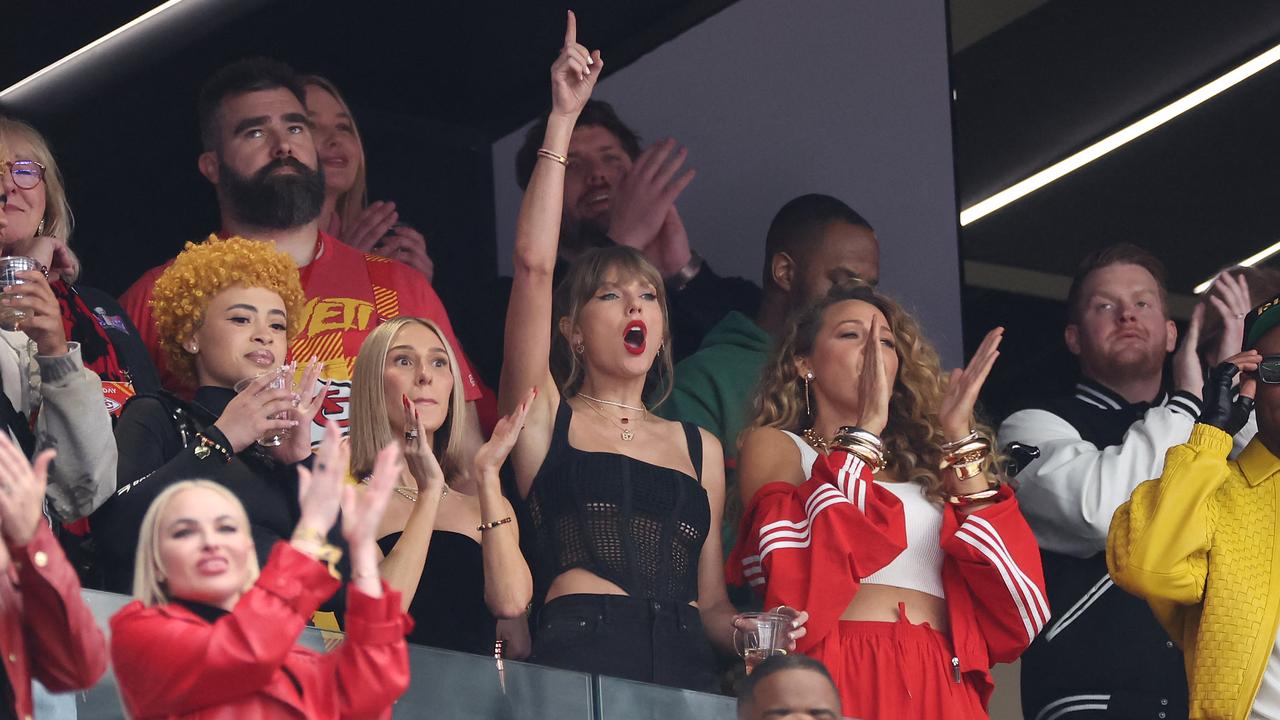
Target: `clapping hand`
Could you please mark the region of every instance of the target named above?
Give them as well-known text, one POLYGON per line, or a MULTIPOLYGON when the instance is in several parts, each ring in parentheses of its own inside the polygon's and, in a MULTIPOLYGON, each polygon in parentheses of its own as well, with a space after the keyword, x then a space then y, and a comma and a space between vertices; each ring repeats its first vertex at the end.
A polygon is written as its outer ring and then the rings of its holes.
POLYGON ((422 423, 420 415, 415 405, 410 402, 407 397, 402 395, 402 400, 405 416, 404 421, 405 435, 403 449, 406 464, 421 494, 439 494, 443 489, 446 482, 442 469, 429 444, 426 440, 427 433, 422 423))
POLYGON ((559 115, 576 117, 589 99, 603 68, 600 50, 591 51, 577 42, 576 15, 569 10, 563 48, 551 68, 552 92, 552 112, 559 115))
POLYGON ((329 422, 325 428, 324 436, 311 469, 299 466, 298 471, 300 517, 294 543, 326 537, 336 521, 344 492, 344 485, 350 458, 349 446, 342 439, 337 423, 329 422))
POLYGON ((374 244, 372 253, 401 262, 416 270, 425 277, 428 283, 432 282, 434 273, 434 264, 427 253, 425 237, 415 229, 402 223, 396 223, 384 237, 374 244))
POLYGON ((664 277, 671 276, 687 263, 691 255, 688 237, 674 203, 696 174, 692 169, 681 171, 688 152, 673 139, 667 139, 645 149, 612 191, 609 235, 616 243, 640 250, 659 270, 664 277))
POLYGON ((24 454, 5 433, 0 433, 0 523, 5 541, 12 546, 24 546, 29 543, 44 519, 43 509, 48 469, 56 454, 55 450, 47 449, 38 454, 33 464, 29 462, 24 454))
POLYGON ((1252 304, 1247 280, 1243 273, 1237 273, 1234 277, 1228 272, 1224 272, 1216 279, 1207 296, 1207 301, 1220 315, 1223 325, 1216 350, 1204 358, 1210 367, 1214 367, 1242 351, 1244 328, 1244 319, 1252 308, 1252 304))
POLYGON ((968 364, 964 369, 954 369, 950 374, 939 412, 939 419, 946 441, 955 441, 966 437, 972 430, 974 411, 980 391, 999 354, 998 348, 1003 336, 1004 328, 998 327, 989 331, 968 364))
POLYGON ((524 425, 526 416, 537 392, 535 387, 529 391, 519 406, 509 415, 499 419, 489 440, 475 453, 474 464, 478 481, 482 482, 497 477, 499 470, 514 446, 524 425))
POLYGON ((858 380, 858 427, 879 436, 887 426, 892 385, 888 378, 881 351, 880 333, 885 323, 879 315, 874 315, 862 351, 863 355, 858 380))

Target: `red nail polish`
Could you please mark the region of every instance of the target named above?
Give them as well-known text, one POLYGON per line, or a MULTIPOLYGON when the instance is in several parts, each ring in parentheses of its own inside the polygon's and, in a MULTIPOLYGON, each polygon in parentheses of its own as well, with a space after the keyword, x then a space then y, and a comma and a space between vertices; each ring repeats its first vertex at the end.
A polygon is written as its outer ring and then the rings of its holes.
POLYGON ((407 411, 411 410, 411 406, 407 397, 407 395, 402 395, 402 400, 404 408, 407 411))
POLYGON ((536 398, 538 394, 538 388, 535 386, 533 389, 533 397, 536 398))

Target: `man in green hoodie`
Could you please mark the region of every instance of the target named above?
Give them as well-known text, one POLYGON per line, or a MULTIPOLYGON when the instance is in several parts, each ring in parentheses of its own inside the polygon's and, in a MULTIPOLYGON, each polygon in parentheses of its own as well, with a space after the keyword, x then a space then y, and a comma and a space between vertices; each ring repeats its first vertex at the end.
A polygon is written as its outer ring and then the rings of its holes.
POLYGON ((733 548, 741 506, 737 490, 736 465, 738 436, 747 421, 755 391, 773 341, 784 333, 790 312, 824 295, 833 284, 857 278, 875 286, 879 277, 879 248, 873 228, 862 216, 840 200, 827 195, 809 194, 792 199, 778 211, 768 230, 762 280, 763 296, 755 319, 733 310, 708 332, 697 352, 676 365, 674 393, 658 410, 663 417, 695 423, 716 435, 724 446, 726 474, 726 509, 722 531, 726 553, 733 548))

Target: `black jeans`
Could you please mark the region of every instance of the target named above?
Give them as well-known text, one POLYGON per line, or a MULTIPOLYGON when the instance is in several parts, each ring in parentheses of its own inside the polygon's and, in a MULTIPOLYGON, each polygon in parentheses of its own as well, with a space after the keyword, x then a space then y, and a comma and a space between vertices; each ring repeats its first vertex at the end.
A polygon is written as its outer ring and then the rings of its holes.
POLYGON ((697 609, 687 604, 614 595, 573 594, 559 597, 546 604, 541 610, 534 630, 532 662, 563 669, 609 676, 705 692, 717 692, 719 687, 716 656, 707 638, 697 609))

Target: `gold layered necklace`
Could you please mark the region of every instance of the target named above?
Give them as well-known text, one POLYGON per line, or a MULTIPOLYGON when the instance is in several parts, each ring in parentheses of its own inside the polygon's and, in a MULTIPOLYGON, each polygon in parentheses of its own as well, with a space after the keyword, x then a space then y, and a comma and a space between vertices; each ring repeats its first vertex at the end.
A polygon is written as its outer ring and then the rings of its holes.
POLYGON ((621 439, 628 442, 633 440, 635 436, 634 430, 630 427, 632 418, 625 416, 620 417, 620 424, 595 405, 598 403, 635 411, 642 413, 641 419, 647 416, 648 412, 647 408, 634 406, 614 401, 600 399, 578 391, 577 395, 588 402, 588 407, 620 431, 621 439))
MULTIPOLYGON (((416 487, 401 485, 395 485, 392 489, 398 494, 411 502, 416 503, 421 491, 416 487)), ((441 500, 451 492, 447 482, 443 487, 441 494, 441 500)), ((366 477, 361 479, 361 483, 367 485, 371 482, 371 477, 366 477)))
POLYGON ((828 453, 829 445, 828 441, 811 427, 803 429, 802 435, 808 444, 816 450, 823 454, 828 453))

